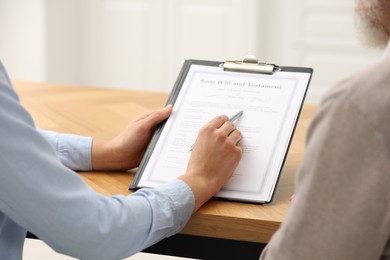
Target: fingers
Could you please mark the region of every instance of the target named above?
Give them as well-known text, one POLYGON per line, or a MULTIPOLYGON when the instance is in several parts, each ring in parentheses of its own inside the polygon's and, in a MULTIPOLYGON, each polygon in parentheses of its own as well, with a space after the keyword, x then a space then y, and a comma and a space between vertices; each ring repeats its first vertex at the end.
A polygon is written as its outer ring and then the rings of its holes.
POLYGON ((237 145, 241 146, 241 142, 242 136, 241 132, 238 130, 236 129, 230 133, 229 137, 232 142, 237 145))
POLYGON ((220 128, 220 131, 226 135, 227 136, 231 134, 235 129, 236 131, 236 126, 231 122, 230 121, 226 121, 220 128))
POLYGON ((218 116, 212 119, 209 123, 210 126, 216 128, 220 128, 224 123, 229 121, 228 117, 224 115, 219 115, 221 116, 218 116))
POLYGON ((147 112, 146 112, 142 114, 137 116, 134 121, 138 121, 142 120, 146 118, 150 115, 156 111, 149 111, 147 112))
POLYGON ((235 124, 230 121, 229 121, 228 117, 224 115, 220 115, 212 119, 208 124, 208 126, 215 129, 220 132, 224 135, 228 137, 234 144, 238 144, 242 138, 241 132, 236 128, 235 124))
POLYGON ((172 105, 168 104, 170 105, 168 105, 162 109, 157 110, 155 111, 147 112, 139 116, 135 121, 139 121, 143 120, 145 124, 145 127, 153 128, 154 127, 158 124, 164 120, 169 117, 169 116, 172 112, 172 105))
POLYGON ((242 136, 242 135, 240 131, 236 128, 235 124, 230 121, 229 120, 226 116, 217 116, 208 123, 206 127, 207 131, 210 131, 210 133, 214 132, 214 133, 219 135, 223 138, 218 138, 221 142, 221 140, 225 140, 228 143, 230 143, 237 147, 242 147, 242 142, 241 144, 242 136))

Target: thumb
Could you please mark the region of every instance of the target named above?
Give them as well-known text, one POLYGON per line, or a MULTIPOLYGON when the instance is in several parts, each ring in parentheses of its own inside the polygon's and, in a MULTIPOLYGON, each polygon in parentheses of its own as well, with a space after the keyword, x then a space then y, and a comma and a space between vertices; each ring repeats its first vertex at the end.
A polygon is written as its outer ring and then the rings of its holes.
POLYGON ((172 112, 172 105, 170 104, 161 109, 149 114, 146 118, 144 118, 145 125, 148 127, 153 128, 158 124, 169 117, 172 112))

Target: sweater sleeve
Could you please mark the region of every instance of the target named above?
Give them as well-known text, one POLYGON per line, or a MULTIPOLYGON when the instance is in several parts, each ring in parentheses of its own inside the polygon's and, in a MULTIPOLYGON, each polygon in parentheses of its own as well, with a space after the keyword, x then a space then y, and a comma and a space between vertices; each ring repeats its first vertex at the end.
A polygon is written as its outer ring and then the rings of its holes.
POLYGON ((389 169, 390 165, 388 146, 385 141, 384 134, 369 121, 370 115, 365 114, 352 102, 345 98, 337 101, 329 101, 322 105, 309 129, 304 159, 297 175, 295 197, 284 221, 267 246, 260 259, 265 260, 282 259, 286 260, 291 259, 338 259, 342 260, 357 259, 380 259, 389 237, 390 191, 389 187, 390 179, 389 169))

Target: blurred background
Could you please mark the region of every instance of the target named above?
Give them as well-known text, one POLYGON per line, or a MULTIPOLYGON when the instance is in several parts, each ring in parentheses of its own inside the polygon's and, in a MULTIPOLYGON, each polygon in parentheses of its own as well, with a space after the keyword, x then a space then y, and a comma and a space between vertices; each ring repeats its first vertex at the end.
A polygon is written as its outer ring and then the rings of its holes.
POLYGON ((0 0, 0 58, 6 67, 12 80, 36 82, 61 83, 114 88, 166 92, 170 92, 185 59, 199 59, 219 61, 241 59, 248 54, 254 54, 259 60, 283 65, 314 67, 314 75, 306 101, 317 103, 325 91, 335 82, 380 57, 382 51, 366 49, 360 46, 354 29, 353 16, 354 0, 149 0, 0 0))

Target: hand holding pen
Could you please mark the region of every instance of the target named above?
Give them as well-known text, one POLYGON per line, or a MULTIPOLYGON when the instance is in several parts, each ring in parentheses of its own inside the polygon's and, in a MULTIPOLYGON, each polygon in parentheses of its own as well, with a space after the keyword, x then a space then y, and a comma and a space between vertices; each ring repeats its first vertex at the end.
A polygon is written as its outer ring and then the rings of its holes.
POLYGON ((233 117, 229 118, 225 114, 214 118, 201 128, 197 137, 185 174, 179 177, 191 187, 195 197, 195 203, 194 212, 207 200, 217 193, 230 178, 236 168, 242 157, 242 134, 230 120, 238 117, 233 117))
MULTIPOLYGON (((242 110, 238 112, 232 116, 228 119, 231 123, 234 123, 240 119, 243 114, 244 111, 242 110)), ((193 149, 194 143, 192 146, 191 144, 190 151, 194 150, 193 149)))

